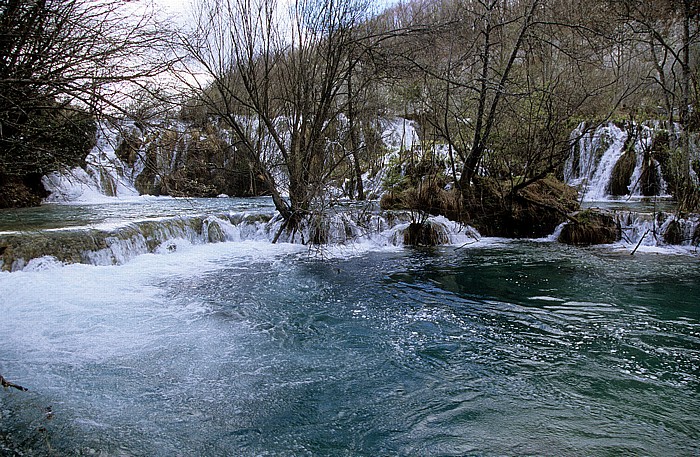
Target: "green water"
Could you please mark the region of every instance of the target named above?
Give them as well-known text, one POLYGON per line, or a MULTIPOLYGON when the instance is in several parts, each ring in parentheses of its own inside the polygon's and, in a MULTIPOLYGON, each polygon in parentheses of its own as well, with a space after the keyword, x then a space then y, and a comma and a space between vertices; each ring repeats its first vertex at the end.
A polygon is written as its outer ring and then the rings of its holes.
POLYGON ((220 198, 214 199, 192 198, 150 197, 140 197, 129 199, 116 199, 110 203, 45 204, 39 207, 12 209, 0 209, 0 231, 34 231, 47 229, 74 228, 104 224, 113 225, 124 225, 130 222, 147 219, 181 217, 228 212, 255 211, 272 211, 274 207, 270 198, 265 197, 255 198, 220 198))
POLYGON ((5 297, 0 325, 0 372, 33 389, 30 393, 0 392, 0 442, 8 450, 57 455, 316 455, 378 456, 453 455, 699 455, 700 440, 700 263, 691 256, 616 253, 605 249, 575 249, 553 243, 495 242, 477 247, 354 253, 350 257, 310 256, 304 248, 253 243, 211 245, 169 255, 145 256, 120 267, 71 266, 46 271, 0 275, 0 294, 5 297), (43 407, 52 404, 54 417, 47 421, 43 407))

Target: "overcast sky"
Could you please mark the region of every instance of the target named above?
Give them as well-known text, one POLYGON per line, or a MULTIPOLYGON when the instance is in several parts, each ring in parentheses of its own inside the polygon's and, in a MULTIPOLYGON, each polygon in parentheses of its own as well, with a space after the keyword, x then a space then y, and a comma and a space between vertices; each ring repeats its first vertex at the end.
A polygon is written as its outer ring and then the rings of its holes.
MULTIPOLYGON (((158 6, 162 8, 175 20, 181 23, 185 23, 191 12, 191 4, 193 0, 153 0, 158 6)), ((399 0, 374 0, 372 3, 376 6, 385 6, 397 3, 399 0)))
POLYGON ((154 2, 158 7, 163 9, 166 14, 181 24, 185 23, 191 8, 191 0, 154 0, 154 2))

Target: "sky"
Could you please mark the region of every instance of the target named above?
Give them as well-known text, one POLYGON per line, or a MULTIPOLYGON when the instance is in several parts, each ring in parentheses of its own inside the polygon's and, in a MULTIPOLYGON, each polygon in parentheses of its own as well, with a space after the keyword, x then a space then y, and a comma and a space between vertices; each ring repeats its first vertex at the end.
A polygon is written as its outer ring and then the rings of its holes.
POLYGON ((154 0, 154 2, 158 7, 163 9, 165 13, 179 23, 184 24, 187 20, 188 14, 191 9, 191 4, 192 0, 154 0))
MULTIPOLYGON (((190 15, 192 0, 153 0, 155 4, 164 9, 175 20, 183 24, 186 23, 187 19, 190 15)), ((373 0, 374 5, 381 7, 382 5, 386 6, 397 3, 399 0, 373 0)))

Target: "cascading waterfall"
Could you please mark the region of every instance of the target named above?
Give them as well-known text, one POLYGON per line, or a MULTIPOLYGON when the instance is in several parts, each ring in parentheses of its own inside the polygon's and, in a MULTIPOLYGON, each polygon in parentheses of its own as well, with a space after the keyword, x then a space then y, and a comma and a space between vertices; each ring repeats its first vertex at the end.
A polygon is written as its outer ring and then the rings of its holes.
MULTIPOLYGON (((101 122, 98 126, 95 146, 86 158, 84 166, 48 174, 42 178, 45 189, 51 194, 45 201, 50 203, 79 202, 104 202, 106 197, 134 197, 142 193, 157 195, 162 193, 161 182, 186 166, 191 154, 190 147, 197 147, 196 143, 206 141, 209 134, 228 143, 233 141, 226 129, 214 129, 216 134, 204 132, 180 122, 163 121, 155 127, 141 128, 132 121, 125 120, 118 123, 101 122), (126 154, 120 149, 134 147, 133 154, 126 154)), ((377 126, 388 154, 383 157, 383 167, 371 174, 366 172, 364 176, 366 192, 379 196, 386 166, 389 160, 404 150, 410 150, 420 143, 416 122, 400 118, 379 119, 377 126)), ((282 167, 275 167, 272 173, 282 190, 287 186, 288 177, 282 172, 282 167)), ((275 148, 266 139, 259 144, 270 158, 275 155, 275 148)), ((259 128, 254 118, 247 121, 253 131, 259 128)))
POLYGON ((610 122, 591 129, 583 122, 571 134, 572 152, 565 166, 564 177, 567 183, 579 189, 582 201, 588 206, 594 206, 600 202, 623 199, 627 202, 623 208, 607 209, 618 222, 621 234, 620 244, 634 248, 642 247, 663 248, 672 246, 695 247, 700 243, 700 222, 697 215, 681 216, 668 212, 670 208, 660 211, 657 205, 644 209, 635 209, 633 202, 638 202, 644 197, 660 197, 661 201, 670 199, 668 185, 663 176, 663 167, 659 160, 663 160, 665 150, 676 146, 680 135, 677 124, 668 129, 659 121, 649 121, 641 123, 628 122, 621 126, 610 122))
MULTIPOLYGON (((273 213, 255 213, 239 212, 235 213, 184 216, 138 221, 115 227, 80 227, 31 231, 12 231, 0 232, 0 270, 13 271, 42 268, 45 264, 66 263, 80 263, 96 265, 124 264, 140 254, 153 253, 165 254, 177 250, 184 243, 189 245, 210 243, 256 241, 271 242, 283 225, 283 220, 273 213)), ((317 221, 312 221, 293 234, 285 233, 278 242, 311 244, 318 243, 329 249, 341 246, 359 248, 363 245, 377 247, 402 246, 403 234, 413 220, 409 212, 369 213, 349 210, 331 214, 322 215, 317 221)), ((443 217, 431 217, 428 221, 444 234, 451 244, 462 244, 479 239, 480 235, 475 229, 452 222, 443 217)))
POLYGON ((625 196, 638 197, 653 195, 667 197, 667 184, 664 179, 659 161, 653 157, 653 144, 655 136, 662 130, 658 123, 649 122, 640 124, 630 123, 622 127, 610 122, 590 130, 585 123, 581 123, 571 134, 572 152, 565 166, 564 178, 567 184, 579 188, 583 201, 589 202, 604 201, 612 198, 625 196), (618 194, 612 192, 612 182, 616 173, 625 178, 624 191, 618 194), (630 162, 634 164, 629 174, 625 177, 624 168, 625 164, 630 162), (645 180, 654 182, 643 185, 645 180), (615 170, 622 166, 623 171, 615 170))
POLYGON ((696 215, 685 217, 679 217, 670 213, 660 212, 656 213, 629 211, 619 211, 617 217, 621 231, 623 243, 636 246, 654 247, 674 244, 687 247, 697 246, 700 241, 700 218, 696 215), (671 235, 671 231, 676 232, 671 235))
POLYGON ((622 154, 624 145, 628 135, 616 126, 611 124, 590 134, 590 138, 581 138, 580 143, 580 177, 585 183, 585 190, 582 197, 586 201, 597 201, 605 198, 609 181, 615 165, 622 154), (602 150, 602 156, 597 160, 597 155, 602 150))
POLYGON ((86 158, 84 167, 78 167, 62 172, 53 172, 43 177, 42 182, 45 188, 50 194, 46 202, 96 201, 100 201, 107 197, 131 197, 140 195, 134 184, 136 177, 140 174, 144 167, 143 161, 138 159, 134 166, 129 166, 117 157, 116 150, 121 141, 122 135, 132 133, 139 130, 133 123, 129 122, 122 125, 112 125, 105 123, 100 123, 97 129, 96 144, 86 158))

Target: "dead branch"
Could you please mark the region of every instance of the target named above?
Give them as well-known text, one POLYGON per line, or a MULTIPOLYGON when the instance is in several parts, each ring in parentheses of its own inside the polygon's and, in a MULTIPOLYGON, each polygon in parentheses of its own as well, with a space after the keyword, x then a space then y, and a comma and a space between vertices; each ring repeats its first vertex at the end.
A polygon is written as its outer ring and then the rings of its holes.
POLYGON ((28 389, 24 387, 6 380, 1 374, 0 376, 0 385, 4 388, 13 388, 22 391, 28 391, 28 389))

